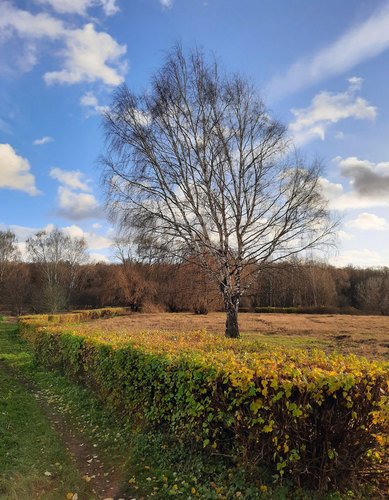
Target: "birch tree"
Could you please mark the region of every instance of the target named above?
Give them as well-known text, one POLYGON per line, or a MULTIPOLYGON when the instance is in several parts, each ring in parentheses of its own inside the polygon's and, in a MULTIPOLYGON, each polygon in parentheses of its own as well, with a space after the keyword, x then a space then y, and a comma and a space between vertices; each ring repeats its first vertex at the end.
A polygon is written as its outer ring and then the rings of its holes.
POLYGON ((71 293, 76 286, 79 275, 79 265, 86 261, 86 250, 87 246, 84 238, 75 238, 65 234, 64 232, 57 228, 50 232, 42 231, 38 232, 27 240, 26 245, 29 256, 32 262, 36 263, 39 267, 43 284, 42 295, 45 308, 52 312, 56 312, 66 307, 69 301, 71 293))
POLYGON ((300 253, 325 242, 333 229, 326 202, 320 194, 320 169, 318 164, 308 165, 294 153, 288 142, 286 127, 271 117, 255 87, 243 77, 222 73, 215 61, 209 62, 198 50, 187 54, 177 46, 168 55, 161 69, 155 74, 147 91, 137 95, 124 85, 115 93, 111 107, 104 117, 107 152, 103 159, 108 206, 112 216, 122 228, 128 228, 153 241, 156 247, 166 248, 176 256, 196 258, 218 284, 223 298, 226 315, 226 337, 239 337, 238 312, 240 299, 265 266, 300 253))

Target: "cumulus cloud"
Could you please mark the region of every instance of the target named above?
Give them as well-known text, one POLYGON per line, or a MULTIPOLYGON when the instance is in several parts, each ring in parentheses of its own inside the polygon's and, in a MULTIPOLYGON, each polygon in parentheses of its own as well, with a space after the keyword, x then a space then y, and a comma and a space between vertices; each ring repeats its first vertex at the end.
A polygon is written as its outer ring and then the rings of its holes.
POLYGON ((351 27, 347 31, 331 44, 323 48, 312 56, 297 61, 283 75, 275 77, 268 85, 267 93, 274 99, 297 91, 324 80, 331 76, 338 75, 350 70, 361 63, 377 56, 389 48, 389 4, 385 1, 382 8, 376 11, 364 21, 351 27))
POLYGON ((40 194, 39 190, 35 187, 35 177, 30 171, 30 165, 29 161, 21 156, 19 156, 10 144, 0 144, 0 188, 6 188, 23 191, 33 196, 40 194))
POLYGON ((87 182, 89 182, 89 180, 84 181, 85 174, 80 171, 69 171, 63 170, 57 167, 50 169, 50 176, 69 188, 84 191, 91 191, 91 189, 87 182))
POLYGON ((361 160, 356 157, 349 157, 344 159, 340 157, 334 158, 341 170, 341 174, 345 177, 349 179, 351 185, 356 192, 362 197, 381 199, 387 199, 389 202, 389 162, 382 162, 375 164, 367 160, 361 160))
POLYGON ((43 145, 54 141, 55 140, 51 137, 49 136, 45 136, 41 138, 33 141, 33 145, 43 145))
POLYGON ((50 176, 58 181, 60 185, 58 186, 57 199, 58 203, 57 214, 62 217, 75 221, 103 216, 102 215, 102 210, 96 198, 91 192, 90 182, 81 171, 66 171, 57 167, 51 169, 50 176))
POLYGON ((101 215, 101 210, 97 201, 93 194, 81 192, 82 193, 77 193, 64 186, 59 186, 58 191, 58 208, 57 213, 61 216, 73 220, 80 220, 97 217, 101 215))
POLYGON ((365 212, 360 214, 356 218, 352 220, 347 223, 348 226, 354 228, 361 230, 372 230, 385 231, 389 229, 389 225, 385 219, 374 214, 365 212))
POLYGON ((374 163, 367 160, 362 160, 355 157, 350 157, 346 158, 336 157, 334 160, 339 167, 340 173, 346 180, 346 188, 340 183, 334 183, 325 178, 320 179, 320 183, 323 195, 328 199, 332 208, 341 210, 352 209, 358 209, 389 206, 389 162, 384 162, 374 163))
POLYGON ((88 91, 80 98, 80 104, 86 111, 87 116, 95 114, 102 114, 109 110, 109 106, 104 106, 99 104, 97 97, 92 92, 88 91))
POLYGON ((49 72, 45 73, 44 79, 47 84, 59 83, 64 84, 72 84, 82 82, 94 82, 100 80, 107 85, 114 86, 121 84, 124 80, 124 75, 127 70, 127 64, 121 60, 127 49, 125 45, 118 44, 108 33, 96 31, 93 23, 88 23, 83 28, 68 31, 66 36, 65 47, 61 53, 64 60, 63 69, 59 71, 49 72))
POLYGON ((127 50, 126 45, 121 45, 110 35, 103 31, 97 31, 91 22, 80 28, 73 28, 68 26, 62 21, 46 13, 33 14, 25 10, 15 8, 10 2, 6 1, 0 5, 0 36, 4 42, 15 35, 28 43, 29 50, 23 54, 27 66, 30 70, 37 62, 37 44, 44 41, 57 42, 63 47, 58 53, 63 62, 61 69, 45 73, 44 78, 47 84, 74 84, 84 82, 94 82, 99 81, 110 86, 118 85, 123 82, 127 68, 127 64, 123 57, 127 50))
POLYGON ((351 189, 347 191, 341 183, 334 183, 325 178, 320 179, 321 190, 323 195, 329 202, 330 208, 334 210, 364 209, 378 207, 389 206, 389 198, 378 198, 366 196, 367 197, 361 197, 358 193, 351 189))
POLYGON ((106 15, 109 16, 116 14, 119 10, 116 0, 35 0, 35 3, 40 4, 44 4, 49 5, 57 12, 61 14, 77 14, 82 16, 86 15, 89 8, 94 7, 101 7, 106 15))
POLYGON ((80 226, 76 225, 72 225, 70 226, 66 226, 62 228, 65 233, 72 237, 79 238, 84 238, 87 243, 89 248, 93 250, 100 250, 107 249, 111 247, 113 242, 112 239, 104 235, 100 235, 93 232, 84 231, 80 226))
POLYGON ((66 31, 65 27, 62 21, 53 17, 46 13, 32 14, 25 10, 15 8, 8 0, 0 4, 0 33, 6 38, 10 37, 15 34, 22 38, 33 40, 45 38, 54 40, 64 35, 66 31))
POLYGON ((291 111, 295 119, 289 126, 289 130, 298 146, 316 138, 325 139, 327 129, 331 125, 348 118, 374 120, 377 113, 377 109, 364 99, 354 94, 361 89, 362 79, 357 77, 349 78, 349 88, 344 92, 336 94, 325 91, 322 91, 313 98, 311 104, 306 108, 292 109, 291 111))

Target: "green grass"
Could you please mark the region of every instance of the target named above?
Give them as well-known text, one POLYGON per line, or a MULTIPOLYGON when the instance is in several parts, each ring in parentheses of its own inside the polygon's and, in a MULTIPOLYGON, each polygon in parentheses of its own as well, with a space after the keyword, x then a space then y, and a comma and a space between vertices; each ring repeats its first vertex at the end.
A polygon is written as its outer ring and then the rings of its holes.
MULTIPOLYGON (((56 434, 51 428, 49 422, 43 413, 34 396, 12 376, 4 363, 0 363, 0 498, 15 499, 26 499, 30 498, 53 499, 65 498, 67 492, 74 491, 82 491, 84 486, 74 465, 56 434)), ((25 363, 29 355, 21 350, 17 341, 15 347, 2 349, 10 345, 9 341, 4 346, 4 338, 11 338, 15 333, 15 327, 1 322, 0 327, 0 359, 21 363, 25 363)))
POLYGON ((284 348, 313 349, 318 349, 325 350, 331 347, 331 341, 305 336, 282 335, 275 333, 266 333, 259 336, 257 332, 242 332, 242 338, 259 342, 270 347, 275 346, 284 348))
MULTIPOLYGON (((272 480, 265 472, 255 467, 247 473, 227 457, 207 454, 171 438, 163 432, 145 428, 143 422, 137 422, 135 418, 125 425, 121 422, 128 421, 106 411, 101 403, 89 391, 57 373, 50 372, 35 364, 28 346, 19 336, 15 326, 0 322, 0 362, 3 366, 11 366, 45 393, 56 408, 65 415, 71 426, 88 442, 96 444, 100 456, 107 465, 121 471, 123 476, 121 496, 125 498, 148 498, 165 499, 171 496, 184 499, 195 498, 209 499, 226 498, 240 498, 249 500, 264 498, 279 500, 293 497, 297 499, 316 499, 315 493, 292 490, 286 485, 274 487, 272 480)), ((39 498, 56 500, 65 498, 67 492, 78 492, 80 500, 89 497, 83 490, 84 485, 74 467, 41 411, 34 397, 21 384, 16 384, 13 376, 2 368, 0 380, 0 394, 7 395, 0 404, 0 498, 22 499, 39 498), (50 479, 43 474, 47 471, 52 473, 50 479)), ((331 499, 350 498, 368 498, 363 494, 334 494, 326 496, 331 499)))

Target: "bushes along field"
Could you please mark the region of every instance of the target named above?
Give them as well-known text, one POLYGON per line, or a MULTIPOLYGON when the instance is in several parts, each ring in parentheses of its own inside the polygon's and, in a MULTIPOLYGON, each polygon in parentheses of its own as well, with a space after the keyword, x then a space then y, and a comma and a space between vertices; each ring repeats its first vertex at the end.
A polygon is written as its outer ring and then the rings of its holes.
POLYGON ((135 418, 153 426, 163 426, 180 439, 190 441, 213 452, 226 454, 248 467, 257 462, 272 470, 278 481, 287 476, 297 483, 323 488, 329 488, 350 482, 352 476, 368 463, 377 465, 383 459, 388 427, 388 409, 387 405, 388 365, 351 356, 327 355, 319 351, 275 349, 270 351, 256 342, 229 340, 203 332, 185 333, 127 333, 124 337, 118 332, 83 331, 82 326, 65 325, 69 317, 58 316, 49 322, 37 321, 30 317, 22 319, 20 323, 21 333, 32 343, 38 361, 51 368, 59 370, 96 391, 105 403, 124 418, 135 418))

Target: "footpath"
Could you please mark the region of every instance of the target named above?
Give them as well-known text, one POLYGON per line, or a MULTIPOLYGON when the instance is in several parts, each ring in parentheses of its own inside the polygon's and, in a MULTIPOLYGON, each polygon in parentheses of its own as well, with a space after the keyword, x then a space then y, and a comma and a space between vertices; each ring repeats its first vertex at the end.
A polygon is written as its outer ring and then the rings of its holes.
POLYGON ((25 342, 18 336, 17 325, 1 321, 0 326, 0 499, 28 500, 34 498, 53 500, 67 499, 72 500, 134 498, 127 494, 121 496, 121 486, 125 483, 123 472, 115 459, 110 461, 102 451, 99 444, 90 440, 86 432, 82 432, 71 416, 70 409, 57 387, 58 383, 55 376, 48 373, 35 374, 32 356, 25 342))

